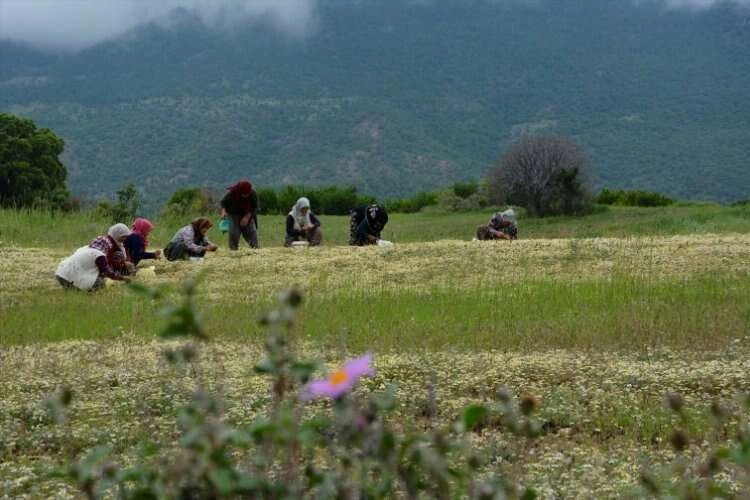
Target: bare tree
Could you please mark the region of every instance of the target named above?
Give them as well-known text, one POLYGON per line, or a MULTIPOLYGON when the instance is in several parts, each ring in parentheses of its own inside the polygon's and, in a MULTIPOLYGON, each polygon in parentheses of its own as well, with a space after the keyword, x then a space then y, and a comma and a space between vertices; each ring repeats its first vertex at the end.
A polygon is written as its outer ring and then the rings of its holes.
POLYGON ((591 206, 591 198, 588 173, 589 165, 588 157, 582 148, 569 138, 558 136, 524 136, 510 146, 494 167, 489 170, 488 183, 496 202, 523 206, 534 216, 581 213, 586 212, 591 206))

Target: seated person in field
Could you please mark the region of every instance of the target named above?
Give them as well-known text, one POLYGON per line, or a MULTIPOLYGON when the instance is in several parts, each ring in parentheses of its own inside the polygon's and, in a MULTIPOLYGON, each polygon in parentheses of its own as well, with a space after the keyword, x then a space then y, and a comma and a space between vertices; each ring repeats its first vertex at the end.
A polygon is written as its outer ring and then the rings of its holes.
POLYGON ((285 246, 289 246, 296 241, 307 241, 312 247, 320 244, 322 240, 321 224, 318 218, 311 212, 309 199, 305 197, 301 197, 297 201, 288 215, 286 219, 286 229, 285 246))
POLYGON ((162 251, 158 250, 154 252, 147 252, 148 244, 148 235, 153 229, 153 225, 148 219, 142 218, 136 218, 133 223, 130 236, 129 234, 125 240, 123 245, 127 253, 128 260, 137 266, 140 261, 144 259, 159 259, 162 251))
POLYGON ((388 221, 388 215, 386 209, 376 204, 359 207, 351 211, 349 244, 355 246, 361 246, 373 244, 377 244, 381 237, 381 232, 388 221))
POLYGON ((81 247, 71 256, 63 260, 58 267, 55 274, 58 282, 65 288, 76 288, 87 291, 101 289, 104 285, 104 278, 108 278, 118 281, 131 281, 126 275, 130 273, 121 244, 129 234, 128 228, 123 224, 117 224, 109 228, 108 235, 97 237, 87 246, 81 247))
POLYGON ((515 218, 515 212, 511 209, 502 212, 498 212, 494 214, 487 225, 481 225, 477 228, 476 237, 479 240, 486 240, 501 239, 512 240, 517 239, 518 230, 515 218))
POLYGON ((217 250, 217 246, 209 241, 206 236, 213 224, 208 218, 197 218, 190 224, 185 226, 178 230, 164 250, 164 254, 167 259, 171 261, 193 257, 203 257, 207 251, 213 252, 217 250))

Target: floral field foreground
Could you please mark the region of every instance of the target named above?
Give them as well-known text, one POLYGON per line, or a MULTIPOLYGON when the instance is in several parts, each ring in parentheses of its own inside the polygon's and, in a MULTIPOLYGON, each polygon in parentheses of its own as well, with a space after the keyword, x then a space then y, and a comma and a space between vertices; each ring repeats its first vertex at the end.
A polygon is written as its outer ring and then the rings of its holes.
MULTIPOLYGON (((502 471, 535 488, 542 498, 641 496, 639 477, 643 469, 669 462, 674 456, 669 434, 678 421, 665 404, 666 393, 681 393, 686 408, 681 423, 690 439, 684 458, 696 465, 709 447, 709 440, 729 440, 738 422, 731 420, 714 429, 706 409, 720 404, 728 410, 736 409, 738 394, 750 392, 750 336, 733 342, 721 351, 696 354, 672 351, 645 352, 640 355, 599 352, 550 351, 524 355, 510 352, 374 354, 374 376, 360 380, 355 395, 381 391, 393 384, 398 405, 392 417, 403 428, 423 428, 453 421, 467 404, 491 401, 504 386, 517 396, 531 393, 539 404, 537 414, 543 433, 537 440, 513 437, 488 420, 469 436, 484 457, 484 471, 502 471)), ((117 463, 132 464, 148 450, 161 448, 160 455, 171 453, 177 437, 176 409, 188 400, 197 383, 223 396, 225 420, 237 425, 249 424, 273 405, 267 377, 255 373, 253 367, 263 356, 261 347, 237 342, 218 341, 199 346, 200 356, 181 369, 165 361, 163 351, 178 344, 127 338, 113 343, 75 342, 3 348, 0 352, 0 498, 42 498, 77 495, 72 484, 50 474, 54 469, 79 458, 97 445, 110 445, 117 463), (73 396, 67 420, 58 426, 40 403, 63 386, 71 389, 73 396)), ((302 356, 322 360, 333 374, 348 353, 321 352, 314 345, 300 347, 302 356)), ((716 480, 739 488, 739 477, 721 474, 716 480)), ((311 402, 313 410, 324 411, 329 405, 324 401, 311 402)))

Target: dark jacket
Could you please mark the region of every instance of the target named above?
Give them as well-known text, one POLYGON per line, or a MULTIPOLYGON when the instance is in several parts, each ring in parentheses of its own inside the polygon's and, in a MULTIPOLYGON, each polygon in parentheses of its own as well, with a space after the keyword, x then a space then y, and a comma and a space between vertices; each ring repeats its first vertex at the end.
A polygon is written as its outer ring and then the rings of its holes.
MULTIPOLYGON (((229 215, 235 217, 243 217, 249 212, 236 203, 231 192, 229 192, 221 199, 221 207, 224 208, 229 215)), ((255 217, 258 211, 259 206, 257 193, 254 189, 250 195, 250 209, 249 211, 255 217)))
POLYGON ((371 226, 366 215, 367 207, 362 206, 352 210, 350 213, 350 230, 349 245, 362 246, 376 243, 367 236, 372 236, 380 240, 381 231, 371 226))
MULTIPOLYGON (((287 237, 293 237, 295 238, 301 236, 301 231, 295 228, 295 222, 294 217, 290 214, 288 214, 286 220, 286 233, 287 237)), ((318 218, 312 213, 310 213, 310 220, 312 224, 316 227, 320 227, 321 224, 318 218)))
POLYGON ((156 259, 156 254, 152 252, 146 252, 145 243, 143 239, 139 234, 131 233, 124 241, 123 245, 127 253, 128 259, 136 266, 142 259, 156 259))

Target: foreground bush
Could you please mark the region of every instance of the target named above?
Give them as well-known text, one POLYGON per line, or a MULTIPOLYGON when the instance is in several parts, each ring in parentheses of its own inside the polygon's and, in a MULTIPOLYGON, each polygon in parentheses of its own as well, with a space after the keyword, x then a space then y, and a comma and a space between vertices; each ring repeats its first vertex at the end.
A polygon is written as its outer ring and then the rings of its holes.
MULTIPOLYGON (((272 330, 265 343, 266 357, 255 366, 256 373, 268 375, 271 396, 265 416, 245 426, 232 426, 224 420, 222 399, 198 382, 189 403, 178 411, 179 449, 158 451, 159 459, 125 467, 110 460, 111 449, 99 446, 71 465, 67 473, 88 498, 116 497, 129 499, 164 498, 391 498, 401 496, 409 498, 535 498, 535 490, 518 486, 511 478, 477 473, 483 464, 464 436, 476 427, 488 422, 522 436, 533 437, 542 432, 539 422, 531 416, 538 403, 533 396, 524 396, 518 404, 507 390, 499 391, 495 404, 468 406, 450 426, 442 427, 434 422, 428 407, 425 412, 428 422, 426 431, 406 431, 400 423, 387 418, 395 406, 392 388, 376 394, 357 389, 359 380, 374 373, 371 354, 350 361, 320 380, 311 379, 319 365, 296 358, 294 338, 295 311, 303 300, 296 291, 282 293, 279 307, 260 320, 272 330)), ((195 281, 185 284, 183 304, 165 308, 168 324, 162 334, 166 338, 187 336, 195 340, 207 340, 207 335, 193 304, 195 281)), ((164 357, 180 373, 189 373, 200 352, 200 345, 191 340, 179 348, 165 350, 164 357)), ((74 395, 64 389, 45 402, 52 417, 62 419, 74 395)), ((134 290, 158 300, 163 291, 134 285, 134 290)))

